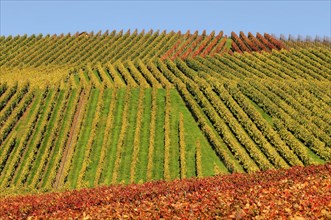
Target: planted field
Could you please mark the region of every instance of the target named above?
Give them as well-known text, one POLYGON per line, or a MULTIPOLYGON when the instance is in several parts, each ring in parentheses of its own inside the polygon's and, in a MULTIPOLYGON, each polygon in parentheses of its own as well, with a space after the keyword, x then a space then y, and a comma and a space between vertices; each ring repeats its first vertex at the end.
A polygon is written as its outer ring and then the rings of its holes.
MULTIPOLYGON (((200 163, 207 169, 201 174, 205 176, 214 174, 213 167, 215 163, 220 167, 225 167, 211 148, 184 103, 175 89, 151 88, 91 88, 69 89, 49 88, 33 92, 43 94, 33 98, 20 119, 21 123, 17 123, 11 131, 2 133, 1 163, 1 187, 22 186, 32 188, 60 188, 64 186, 74 188, 86 186, 107 185, 113 183, 145 182, 146 180, 169 179, 196 176, 196 141, 206 149, 200 163), (183 170, 186 174, 181 174, 180 167, 184 162, 189 166, 183 170), (185 157, 180 157, 180 150, 182 150, 185 157), (184 138, 179 142, 179 137, 184 138), (181 148, 182 143, 185 147, 181 148)), ((5 121, 3 131, 10 122, 5 121)))
POLYGON ((186 33, 176 32, 164 32, 150 30, 149 32, 141 31, 140 33, 136 30, 132 33, 129 29, 126 33, 119 31, 91 33, 77 33, 73 35, 41 35, 0 37, 0 41, 3 49, 0 59, 0 66, 9 67, 35 67, 47 65, 58 66, 68 65, 72 66, 76 66, 89 63, 95 64, 98 62, 102 63, 131 60, 129 61, 133 61, 137 59, 148 60, 161 57, 163 59, 168 58, 173 59, 178 57, 184 59, 188 57, 193 57, 200 56, 204 57, 208 55, 213 56, 219 53, 228 53, 250 51, 259 51, 264 50, 269 52, 273 49, 277 49, 285 48, 284 44, 280 41, 268 34, 261 35, 259 33, 255 36, 250 33, 246 36, 242 31, 239 38, 234 32, 229 37, 224 35, 222 31, 217 34, 213 31, 208 36, 205 31, 199 35, 198 31, 192 33, 188 30, 186 33))
POLYGON ((213 32, 209 35, 205 34, 151 32, 145 33, 120 32, 58 36, 0 37, 4 52, 0 58, 1 73, 0 92, 0 188, 3 193, 41 191, 95 187, 101 185, 139 183, 156 180, 169 180, 210 176, 218 174, 243 173, 328 163, 331 159, 331 53, 327 42, 308 43, 279 40, 268 34, 247 35, 231 33, 231 37, 213 32))

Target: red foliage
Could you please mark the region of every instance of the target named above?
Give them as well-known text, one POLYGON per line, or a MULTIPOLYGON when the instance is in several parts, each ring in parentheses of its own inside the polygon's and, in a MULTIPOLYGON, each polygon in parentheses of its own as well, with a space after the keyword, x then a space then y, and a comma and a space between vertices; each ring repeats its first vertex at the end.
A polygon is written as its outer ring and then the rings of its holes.
POLYGON ((262 35, 258 32, 255 37, 249 32, 247 37, 241 30, 239 36, 235 33, 231 31, 231 48, 224 47, 226 44, 226 35, 224 38, 222 30, 216 37, 214 37, 215 33, 213 32, 207 37, 205 30, 201 35, 197 36, 198 34, 196 31, 193 35, 187 34, 183 37, 179 37, 176 43, 164 54, 161 57, 162 60, 169 58, 173 60, 178 57, 182 59, 191 58, 198 56, 204 57, 208 55, 213 57, 215 53, 226 54, 224 53, 232 54, 235 52, 241 53, 246 52, 259 52, 264 51, 269 52, 273 49, 279 50, 283 48, 287 49, 282 42, 267 34, 262 35))
POLYGON ((270 35, 266 33, 265 32, 264 36, 266 39, 274 45, 276 46, 276 48, 280 50, 280 49, 285 48, 285 47, 282 42, 276 39, 270 35))
MULTIPOLYGON (((250 52, 250 50, 245 44, 238 36, 238 35, 233 32, 231 32, 231 37, 234 43, 237 44, 240 49, 240 50, 244 52, 245 51, 250 52)), ((234 50, 237 52, 239 51, 234 50)))
POLYGON ((236 41, 232 41, 231 44, 231 48, 232 52, 235 52, 242 53, 242 52, 238 46, 235 42, 236 41))
POLYGON ((330 218, 331 212, 331 164, 305 167, 296 167, 286 170, 272 170, 250 174, 236 174, 198 179, 177 180, 172 182, 157 181, 140 185, 114 186, 59 193, 51 193, 39 195, 19 196, 0 199, 0 219, 13 218, 27 218, 32 215, 45 218, 57 218, 61 219, 68 218, 112 218, 121 219, 125 218, 156 219, 162 218, 167 219, 181 218, 190 219, 213 219, 217 218, 234 219, 251 219, 257 216, 261 219, 290 218, 298 219, 303 218, 307 219, 330 218))
POLYGON ((258 47, 248 39, 246 35, 241 31, 240 33, 240 37, 244 43, 245 43, 247 44, 251 51, 259 51, 258 47))
MULTIPOLYGON (((192 53, 192 48, 193 46, 189 48, 188 49, 181 57, 181 59, 185 59, 190 55, 188 54, 192 53)), ((194 43, 193 42, 193 44, 194 44, 194 43)))
POLYGON ((182 38, 180 30, 177 35, 179 35, 178 39, 172 48, 171 48, 160 58, 163 60, 167 58, 169 58, 169 57, 177 48, 181 43, 183 40, 184 38, 184 40, 190 35, 190 31, 187 31, 185 35, 182 38))
POLYGON ((257 39, 267 47, 271 50, 273 49, 277 49, 274 45, 269 42, 266 38, 259 33, 257 33, 256 36, 257 39))
POLYGON ((213 40, 214 34, 211 34, 201 42, 199 46, 194 52, 192 56, 193 57, 195 57, 201 54, 202 54, 203 51, 207 45, 211 40, 212 38, 213 40))
POLYGON ((263 50, 269 52, 271 51, 263 44, 258 40, 256 38, 253 34, 249 32, 248 35, 248 37, 252 43, 253 43, 261 50, 263 50))
POLYGON ((232 45, 232 49, 231 47, 232 52, 241 52, 239 51, 246 52, 259 51, 263 50, 264 51, 271 52, 272 49, 276 49, 279 50, 283 48, 285 48, 281 41, 279 41, 274 38, 270 35, 265 33, 263 37, 260 33, 256 33, 256 37, 254 36, 250 33, 248 33, 248 38, 241 30, 240 34, 240 37, 233 32, 231 33, 232 45))
POLYGON ((190 43, 196 39, 198 35, 198 31, 194 31, 196 32, 187 38, 187 39, 178 49, 178 50, 169 58, 173 60, 177 57, 180 57, 180 53, 181 55, 185 49, 190 43))
MULTIPOLYGON (((203 36, 202 35, 198 36, 196 39, 192 39, 193 41, 189 46, 189 48, 183 53, 184 52, 179 52, 183 54, 180 57, 183 59, 185 59, 190 56, 190 55, 194 49, 200 42, 203 38, 203 36)), ((188 45, 187 43, 185 47, 188 45)), ((175 56, 174 58, 176 58, 175 56)))
POLYGON ((219 40, 220 39, 221 39, 223 35, 223 31, 221 31, 212 41, 205 49, 200 55, 200 56, 204 57, 210 53, 219 40))

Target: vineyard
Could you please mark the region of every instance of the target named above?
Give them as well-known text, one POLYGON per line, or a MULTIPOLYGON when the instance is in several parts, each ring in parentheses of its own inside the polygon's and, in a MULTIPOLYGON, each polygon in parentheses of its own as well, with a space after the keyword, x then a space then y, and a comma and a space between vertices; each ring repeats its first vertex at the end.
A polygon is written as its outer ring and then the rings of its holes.
POLYGON ((248 36, 241 32, 239 37, 232 31, 231 37, 227 37, 222 31, 217 34, 213 32, 207 35, 205 31, 200 35, 197 31, 192 34, 189 30, 185 34, 172 32, 169 33, 150 30, 146 34, 144 30, 140 33, 136 30, 132 33, 128 30, 125 34, 123 31, 117 32, 116 31, 101 33, 77 33, 71 36, 70 34, 57 36, 46 35, 46 36, 39 35, 8 37, 1 36, 0 40, 2 53, 0 59, 0 66, 7 67, 28 67, 49 66, 53 65, 58 66, 73 66, 84 65, 88 63, 93 64, 100 62, 101 64, 110 63, 112 64, 118 61, 133 61, 139 59, 147 61, 157 58, 168 59, 183 58, 193 58, 197 56, 203 57, 218 54, 249 51, 259 51, 264 50, 269 52, 273 49, 278 50, 286 47, 286 45, 280 41, 267 34, 262 35, 258 33, 255 36, 249 32, 248 36))
POLYGON ((294 166, 305 166, 327 164, 331 159, 331 41, 300 41, 278 38, 268 34, 236 33, 226 36, 222 31, 218 33, 178 32, 129 32, 81 33, 62 35, 0 37, 1 48, 0 65, 0 188, 3 194, 48 191, 147 182, 155 180, 171 180, 237 173, 250 173, 275 169, 287 169, 294 166))

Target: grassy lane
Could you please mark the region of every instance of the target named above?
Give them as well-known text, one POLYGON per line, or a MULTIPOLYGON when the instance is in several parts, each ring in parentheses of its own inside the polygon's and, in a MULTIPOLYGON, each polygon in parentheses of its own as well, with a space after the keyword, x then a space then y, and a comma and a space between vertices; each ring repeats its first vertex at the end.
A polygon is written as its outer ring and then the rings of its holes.
POLYGON ((20 145, 20 142, 24 141, 24 133, 28 131, 29 126, 31 123, 30 121, 34 114, 35 116, 35 111, 38 111, 38 106, 40 105, 41 97, 41 93, 38 93, 38 94, 31 105, 32 105, 30 109, 28 109, 26 113, 26 117, 22 116, 22 120, 20 120, 15 128, 14 132, 11 132, 10 135, 4 143, 0 149, 0 176, 4 174, 6 165, 10 162, 10 158, 13 157, 14 154, 17 150, 20 145), (12 140, 16 140, 13 144, 12 140), (22 139, 23 136, 23 141, 22 139))
POLYGON ((164 169, 164 164, 163 166, 164 158, 164 128, 165 106, 165 90, 163 89, 158 89, 157 92, 156 100, 157 104, 155 134, 155 144, 154 148, 153 165, 153 173, 152 178, 155 180, 163 179, 164 169))
MULTIPOLYGON (((18 107, 20 103, 22 103, 28 92, 30 90, 28 85, 23 85, 25 86, 20 86, 12 96, 7 100, 2 100, 2 103, 6 103, 0 111, 0 134, 4 131, 2 130, 6 127, 5 125, 9 122, 7 121, 11 118, 10 116, 16 113, 15 112, 15 111, 18 107)), ((1 145, 3 141, 2 138, 0 143, 1 145)))
POLYGON ((92 91, 92 87, 84 87, 80 89, 80 93, 75 100, 76 103, 74 112, 71 117, 69 126, 70 126, 67 137, 62 144, 65 145, 56 174, 54 185, 56 188, 63 187, 69 187, 71 183, 67 181, 70 170, 72 166, 73 160, 74 155, 75 157, 76 148, 82 129, 84 122, 85 122, 89 105, 88 105, 92 91), (66 184, 66 186, 63 185, 66 184))
POLYGON ((184 125, 185 145, 186 164, 187 172, 186 170, 186 175, 188 178, 191 177, 196 176, 196 168, 195 164, 196 164, 195 158, 196 146, 196 134, 193 130, 192 127, 194 127, 194 124, 189 123, 186 121, 190 119, 188 118, 191 118, 191 115, 189 115, 189 112, 185 112, 186 114, 183 113, 184 125))
POLYGON ((70 96, 68 101, 68 105, 65 111, 64 117, 61 129, 60 130, 59 136, 55 143, 53 152, 50 158, 45 170, 45 174, 42 180, 41 188, 48 187, 52 187, 52 184, 56 174, 56 170, 57 170, 61 159, 62 153, 65 147, 65 143, 63 146, 62 144, 66 142, 65 141, 67 138, 68 133, 70 129, 70 119, 74 113, 75 105, 78 104, 74 102, 77 97, 78 93, 77 89, 73 90, 70 96))
POLYGON ((30 141, 27 146, 27 150, 25 152, 22 156, 22 160, 20 162, 16 171, 16 173, 13 179, 13 183, 18 185, 18 181, 21 175, 22 170, 27 166, 29 165, 31 157, 25 155, 30 155, 34 151, 35 145, 36 140, 39 132, 41 132, 43 122, 45 119, 47 113, 46 110, 48 106, 49 105, 50 105, 52 100, 54 91, 51 88, 46 98, 45 104, 43 110, 35 128, 35 131, 30 141))
POLYGON ((88 186, 88 182, 84 180, 86 171, 88 166, 91 161, 91 152, 94 147, 95 147, 95 143, 97 134, 97 130, 100 126, 101 120, 101 112, 104 107, 104 99, 103 101, 104 95, 104 87, 102 87, 97 91, 99 92, 98 96, 98 100, 96 106, 96 108, 91 127, 92 128, 87 142, 85 145, 86 146, 85 150, 84 155, 82 166, 79 172, 76 188, 80 188, 88 186))
POLYGON ((111 182, 113 184, 118 183, 119 179, 120 171, 120 167, 123 155, 124 146, 125 142, 125 138, 128 132, 129 120, 129 115, 130 101, 132 93, 132 90, 129 88, 127 88, 124 100, 124 102, 123 117, 122 117, 120 133, 117 144, 116 145, 116 153, 114 161, 114 165, 111 182))
POLYGON ((75 86, 79 85, 80 83, 80 79, 78 75, 79 74, 73 74, 72 77, 74 78, 75 86))
POLYGON ((51 135, 49 141, 47 141, 46 148, 46 153, 42 156, 42 160, 44 161, 41 166, 38 170, 37 173, 30 184, 28 185, 32 188, 40 188, 41 185, 50 161, 50 159, 54 151, 56 141, 58 140, 60 132, 61 132, 61 128, 65 114, 66 111, 65 111, 68 105, 68 101, 72 90, 68 89, 69 90, 61 90, 64 92, 62 101, 60 107, 61 108, 57 111, 59 112, 56 116, 55 122, 53 126, 54 127, 51 135))
POLYGON ((70 170, 72 166, 73 161, 72 160, 75 154, 76 147, 82 130, 83 124, 85 122, 89 105, 88 105, 92 91, 92 87, 84 87, 80 89, 80 94, 77 96, 75 109, 70 120, 70 125, 69 123, 70 128, 66 140, 61 144, 65 145, 60 161, 59 168, 57 171, 55 180, 54 185, 56 188, 60 188, 64 187, 68 188, 70 186, 70 182, 67 181, 70 170))
POLYGON ((156 60, 156 65, 164 74, 170 82, 174 83, 180 94, 182 98, 186 104, 197 123, 199 127, 203 132, 204 136, 207 138, 209 143, 208 146, 212 146, 212 148, 216 153, 221 160, 225 163, 227 168, 232 171, 244 172, 243 168, 235 158, 232 153, 219 136, 213 128, 211 121, 207 117, 201 108, 199 104, 188 90, 185 84, 175 76, 175 75, 164 63, 159 60, 156 60))
POLYGON ((143 105, 144 101, 145 89, 140 89, 139 94, 139 98, 137 110, 136 125, 134 133, 133 150, 131 162, 130 167, 130 183, 134 183, 136 168, 136 167, 138 160, 138 156, 140 149, 141 141, 140 143, 141 137, 141 125, 142 123, 144 106, 143 105))
POLYGON ((148 153, 147 160, 148 160, 147 165, 147 169, 146 180, 151 182, 152 178, 154 165, 153 160, 155 141, 155 131, 157 103, 157 98, 156 100, 157 94, 157 89, 155 88, 153 88, 152 93, 152 97, 151 116, 149 128, 149 136, 148 153))
POLYGON ((253 106, 256 108, 257 112, 259 112, 262 117, 273 127, 274 127, 272 117, 263 110, 263 109, 250 99, 248 98, 253 106))
MULTIPOLYGON (((33 165, 28 175, 27 182, 27 183, 29 186, 34 177, 37 172, 38 174, 38 170, 41 169, 40 164, 42 164, 46 161, 42 161, 43 156, 48 149, 46 149, 48 143, 53 131, 55 122, 61 106, 61 104, 63 100, 64 95, 64 91, 61 91, 57 100, 50 119, 48 124, 48 128, 46 131, 46 133, 43 141, 37 155, 33 165)), ((46 160, 49 158, 43 158, 46 160)))
MULTIPOLYGON (((36 111, 39 103, 41 99, 41 91, 40 93, 37 89, 36 95, 32 104, 31 103, 31 107, 27 109, 26 114, 27 114, 25 118, 24 115, 18 122, 16 127, 14 128, 14 132, 11 132, 5 142, 3 143, 1 148, 0 149, 0 158, 2 158, 4 152, 8 152, 5 150, 11 139, 12 138, 16 137, 16 145, 18 145, 22 138, 22 137, 27 130, 29 124, 28 124, 30 120, 33 115, 34 111, 36 111)), ((4 162, 0 160, 0 164, 2 164, 4 162)), ((0 169, 0 174, 1 172, 3 167, 1 168, 0 169)), ((9 156, 9 154, 7 158, 8 160, 9 156)))
POLYGON ((214 174, 214 167, 215 165, 219 167, 222 173, 229 173, 222 161, 218 157, 205 138, 202 132, 199 128, 193 117, 190 112, 185 105, 185 104, 176 90, 172 90, 172 107, 173 111, 172 115, 173 119, 172 126, 172 139, 175 138, 172 145, 172 156, 171 169, 177 170, 175 178, 179 176, 179 165, 178 160, 179 156, 178 135, 178 126, 179 116, 178 112, 182 113, 184 121, 184 135, 186 146, 186 150, 185 154, 187 171, 186 172, 187 177, 196 176, 196 163, 195 159, 196 149, 196 142, 199 141, 201 149, 201 160, 202 166, 203 176, 209 176, 214 174), (172 159, 176 157, 176 160, 172 159))
POLYGON ((171 180, 170 169, 170 150, 171 146, 170 133, 171 125, 170 127, 170 122, 171 104, 170 89, 166 89, 165 104, 165 114, 164 133, 164 179, 167 181, 171 180))
POLYGON ((182 111, 183 106, 182 108, 183 103, 178 93, 175 89, 171 89, 170 92, 171 111, 170 114, 170 147, 169 151, 170 155, 169 166, 170 171, 171 179, 176 179, 180 178, 179 163, 179 139, 178 128, 179 116, 178 112, 182 111))
MULTIPOLYGON (((17 172, 17 168, 25 152, 31 136, 34 130, 42 108, 44 104, 44 100, 38 103, 38 110, 33 113, 32 119, 29 123, 29 125, 26 133, 22 136, 22 140, 18 143, 17 143, 15 138, 11 138, 11 139, 7 148, 0 148, 3 150, 0 159, 1 163, 0 172, 0 187, 5 187, 10 186, 12 180, 17 172)), ((33 91, 27 96, 27 100, 25 100, 19 108, 19 111, 21 111, 20 116, 25 111, 29 104, 27 103, 31 103, 33 99, 33 91)), ((45 90, 42 96, 44 98, 48 95, 48 90, 45 90)))
POLYGON ((180 177, 181 179, 185 179, 187 177, 186 172, 187 174, 186 159, 186 151, 185 134, 184 121, 182 113, 179 113, 179 130, 179 152, 180 170, 180 177))
POLYGON ((89 101, 87 105, 88 111, 87 109, 85 120, 83 124, 82 129, 79 135, 79 138, 75 147, 75 152, 73 157, 70 172, 69 170, 67 181, 71 187, 75 188, 77 184, 77 180, 81 166, 84 161, 84 155, 86 146, 92 127, 91 127, 94 117, 96 109, 97 102, 98 100, 99 90, 95 89, 92 89, 91 94, 89 101))
POLYGON ((96 172, 101 154, 102 146, 104 139, 105 130, 107 118, 110 108, 110 103, 114 100, 111 100, 112 95, 112 91, 109 89, 105 89, 103 99, 104 107, 101 111, 100 119, 100 123, 98 124, 97 133, 92 150, 91 148, 90 162, 87 168, 85 175, 85 181, 88 181, 90 187, 93 187, 95 178, 96 172))
POLYGON ((17 91, 18 87, 18 84, 13 85, 15 86, 11 86, 4 91, 4 94, 2 89, 2 95, 0 97, 0 113, 6 106, 6 105, 15 94, 18 90, 17 91))
POLYGON ((111 97, 108 98, 112 101, 110 101, 109 110, 107 115, 105 119, 106 121, 104 132, 103 141, 101 144, 101 148, 100 157, 98 158, 98 162, 96 166, 97 167, 95 173, 93 173, 93 182, 91 183, 92 180, 88 180, 90 181, 90 186, 94 186, 99 185, 100 178, 103 171, 103 169, 106 159, 107 152, 109 151, 109 147, 112 135, 111 131, 113 125, 115 108, 117 103, 117 99, 118 89, 114 88, 112 91, 111 97))
POLYGON ((19 121, 15 129, 15 130, 17 133, 19 140, 26 131, 27 128, 28 130, 28 123, 31 119, 32 115, 33 117, 33 113, 37 108, 39 102, 40 102, 42 91, 40 90, 36 90, 36 93, 34 102, 33 102, 29 111, 27 114, 27 117, 22 117, 21 121, 20 119, 19 121))
POLYGON ((114 119, 111 132, 111 138, 105 158, 105 161, 103 165, 103 171, 99 182, 104 185, 108 185, 110 184, 113 170, 116 153, 117 149, 116 148, 118 140, 120 133, 123 113, 124 103, 124 98, 126 91, 126 89, 119 89, 118 92, 114 114, 114 119))
POLYGON ((148 157, 148 153, 150 137, 150 125, 152 104, 152 99, 151 95, 152 89, 145 89, 144 99, 143 106, 144 107, 143 112, 141 129, 140 138, 140 149, 138 153, 138 160, 136 166, 135 177, 135 181, 136 183, 141 182, 145 182, 146 180, 148 157))
MULTIPOLYGON (((131 95, 129 107, 128 118, 127 120, 128 124, 126 134, 126 136, 124 140, 121 156, 121 161, 120 166, 118 172, 119 173, 118 178, 118 182, 121 183, 129 183, 130 177, 130 169, 132 161, 132 157, 134 145, 134 138, 135 134, 136 122, 138 107, 139 93, 139 89, 132 89, 131 91, 131 95)), ((139 88, 142 89, 144 88, 139 88)))

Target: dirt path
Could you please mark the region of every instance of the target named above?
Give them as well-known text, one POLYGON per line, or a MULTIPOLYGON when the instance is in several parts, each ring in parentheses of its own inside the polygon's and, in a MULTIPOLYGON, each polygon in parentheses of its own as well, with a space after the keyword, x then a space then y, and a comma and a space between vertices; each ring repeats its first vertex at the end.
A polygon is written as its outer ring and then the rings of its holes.
POLYGON ((56 179, 54 185, 55 188, 58 188, 60 183, 61 177, 63 174, 64 165, 66 164, 69 150, 72 146, 72 142, 75 132, 77 132, 76 129, 79 117, 80 117, 82 110, 82 108, 84 101, 86 95, 84 90, 80 96, 80 98, 77 109, 75 113, 71 128, 70 129, 68 140, 62 156, 60 166, 56 176, 56 179))

